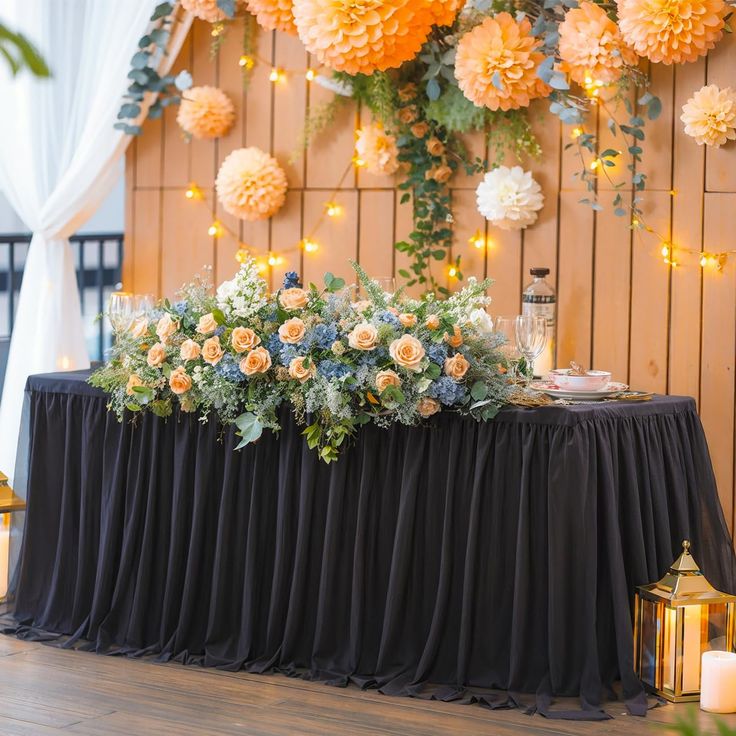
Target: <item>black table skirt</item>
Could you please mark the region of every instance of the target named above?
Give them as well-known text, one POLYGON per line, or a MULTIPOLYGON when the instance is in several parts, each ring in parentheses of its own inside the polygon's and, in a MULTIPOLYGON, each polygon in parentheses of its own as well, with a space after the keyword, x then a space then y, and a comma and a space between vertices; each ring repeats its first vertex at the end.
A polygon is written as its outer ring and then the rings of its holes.
POLYGON ((642 713, 647 701, 633 672, 632 596, 635 585, 658 579, 676 556, 683 538, 691 538, 694 555, 715 586, 736 594, 736 562, 718 498, 703 431, 691 399, 661 396, 649 403, 506 409, 491 423, 481 424, 449 413, 435 416, 426 427, 364 428, 338 463, 325 467, 308 448, 285 411, 281 435, 266 434, 256 445, 235 453, 233 431, 182 413, 166 421, 150 416, 121 424, 106 409, 106 397, 83 382, 87 374, 59 374, 29 379, 30 441, 26 532, 16 583, 15 615, 20 635, 64 634, 66 645, 258 672, 276 670, 343 685, 350 681, 390 693, 480 701, 493 706, 526 701, 522 693, 537 693, 535 707, 548 715, 563 715, 549 708, 550 696, 579 696, 586 718, 606 717, 600 705, 618 678, 633 712, 642 713))

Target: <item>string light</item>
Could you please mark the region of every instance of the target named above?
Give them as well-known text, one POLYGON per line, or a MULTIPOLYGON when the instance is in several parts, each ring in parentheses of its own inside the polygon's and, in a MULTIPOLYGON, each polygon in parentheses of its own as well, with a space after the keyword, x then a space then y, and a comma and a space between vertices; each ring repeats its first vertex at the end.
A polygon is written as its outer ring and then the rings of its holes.
POLYGON ((488 243, 486 238, 480 229, 475 232, 475 234, 467 241, 477 249, 481 250, 486 248, 488 243))
POLYGON ((255 61, 253 57, 245 54, 241 55, 238 61, 239 66, 247 70, 251 70, 255 65, 255 61))
POLYGON ((661 254, 665 260, 669 259, 671 254, 671 250, 670 245, 666 243, 662 246, 661 250, 661 254))
POLYGON ((313 240, 309 238, 306 238, 302 240, 300 244, 303 250, 307 253, 314 253, 319 249, 319 245, 313 240))
POLYGON ((272 68, 269 77, 270 82, 275 83, 282 83, 286 81, 286 74, 284 70, 279 68, 272 68))
POLYGON ((573 140, 577 140, 580 136, 582 136, 584 132, 582 128, 578 127, 575 127, 571 132, 571 137, 573 140))
POLYGON ((225 28, 223 22, 216 22, 212 24, 211 32, 211 36, 215 38, 219 37, 223 33, 225 28))
POLYGON ((250 258, 250 253, 249 249, 241 247, 238 250, 235 255, 235 260, 242 264, 246 262, 250 258))
POLYGON ((284 260, 281 256, 272 253, 269 257, 267 262, 269 266, 273 267, 278 266, 283 264, 284 260))
POLYGON ((708 264, 708 260, 705 254, 702 254, 699 263, 700 263, 700 267, 703 268, 708 264))
POLYGON ((342 206, 336 202, 330 201, 326 202, 324 206, 327 217, 333 218, 338 216, 342 214, 343 210, 342 206))
POLYGON ((600 163, 599 159, 595 158, 590 164, 589 167, 591 171, 594 171, 599 167, 600 163))
POLYGON ((217 220, 215 220, 208 229, 208 235, 217 238, 221 237, 223 233, 223 228, 221 223, 217 220))
POLYGON ((310 82, 314 81, 317 75, 317 73, 314 69, 310 68, 306 70, 305 74, 305 78, 310 82))
POLYGON ((458 269, 454 266, 448 266, 447 271, 448 277, 452 279, 457 278, 458 274, 458 269))
POLYGON ((185 197, 190 200, 199 200, 203 198, 203 194, 201 189, 194 183, 190 183, 185 193, 185 197))

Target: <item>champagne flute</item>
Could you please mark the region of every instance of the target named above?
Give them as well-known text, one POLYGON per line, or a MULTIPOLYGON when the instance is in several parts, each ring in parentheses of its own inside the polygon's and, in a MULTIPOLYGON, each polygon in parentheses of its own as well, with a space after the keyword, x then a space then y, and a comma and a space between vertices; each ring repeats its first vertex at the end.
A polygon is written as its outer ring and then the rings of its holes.
POLYGON ((516 345, 520 353, 524 356, 527 366, 527 386, 534 375, 534 361, 542 352, 546 343, 546 319, 540 316, 522 315, 515 318, 515 329, 516 345))
POLYGON ((116 335, 121 334, 129 328, 134 318, 134 299, 132 293, 121 291, 111 293, 108 305, 108 317, 113 330, 116 335))
POLYGON ((513 367, 520 357, 517 347, 515 327, 516 316, 499 316, 494 320, 495 332, 503 336, 504 341, 499 347, 499 352, 503 355, 510 367, 513 367))
POLYGON ((152 311, 155 305, 155 300, 153 294, 147 293, 138 295, 135 298, 135 311, 136 317, 147 317, 152 311))
POLYGON ((394 277, 382 277, 380 278, 373 279, 382 290, 386 293, 390 295, 394 294, 396 290, 396 282, 394 277))

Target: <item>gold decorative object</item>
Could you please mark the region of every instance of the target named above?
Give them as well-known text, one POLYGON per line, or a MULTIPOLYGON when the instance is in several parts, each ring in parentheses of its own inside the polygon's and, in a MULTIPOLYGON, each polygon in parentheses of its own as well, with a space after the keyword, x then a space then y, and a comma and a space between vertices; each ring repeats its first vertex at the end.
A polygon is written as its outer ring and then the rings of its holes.
POLYGON ((647 689, 673 702, 698 701, 700 694, 701 666, 702 653, 709 650, 736 651, 736 596, 723 593, 713 588, 704 576, 690 553, 690 542, 684 539, 682 553, 658 583, 638 587, 635 596, 635 670, 647 689))

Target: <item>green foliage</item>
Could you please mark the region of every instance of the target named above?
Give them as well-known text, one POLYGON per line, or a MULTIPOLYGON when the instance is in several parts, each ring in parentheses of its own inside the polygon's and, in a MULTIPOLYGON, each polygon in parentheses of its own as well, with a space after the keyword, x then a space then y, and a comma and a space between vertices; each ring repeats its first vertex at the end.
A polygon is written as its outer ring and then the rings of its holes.
POLYGON ((396 113, 398 101, 395 78, 385 72, 375 72, 371 75, 358 74, 353 76, 338 72, 334 75, 336 79, 351 86, 353 90, 353 98, 359 101, 369 109, 375 119, 383 123, 386 128, 391 129, 396 121, 396 113))
POLYGON ((429 100, 426 106, 426 114, 429 119, 433 120, 439 125, 444 127, 449 131, 461 133, 484 129, 487 121, 487 108, 478 107, 468 99, 456 85, 449 85, 437 100, 429 100))
POLYGON ((712 717, 712 723, 714 728, 703 728, 699 723, 699 712, 694 706, 689 708, 685 716, 678 715, 673 724, 657 724, 658 728, 663 732, 674 734, 681 736, 736 736, 736 728, 732 728, 723 720, 717 717, 712 717))
POLYGON ((156 99, 148 108, 145 115, 150 119, 160 118, 166 106, 179 104, 181 98, 179 93, 189 88, 192 83, 191 75, 184 70, 175 76, 171 75, 159 76, 157 69, 168 45, 175 6, 170 1, 157 5, 150 19, 151 27, 138 43, 138 49, 131 59, 131 69, 127 75, 131 82, 123 99, 125 100, 118 113, 118 121, 113 126, 129 135, 137 136, 141 133, 141 118, 146 94, 152 93, 157 95, 156 99))
POLYGON ((0 57, 4 58, 9 66, 13 76, 17 75, 22 69, 26 69, 35 76, 44 78, 52 75, 44 59, 32 43, 21 33, 12 31, 0 22, 0 57))

